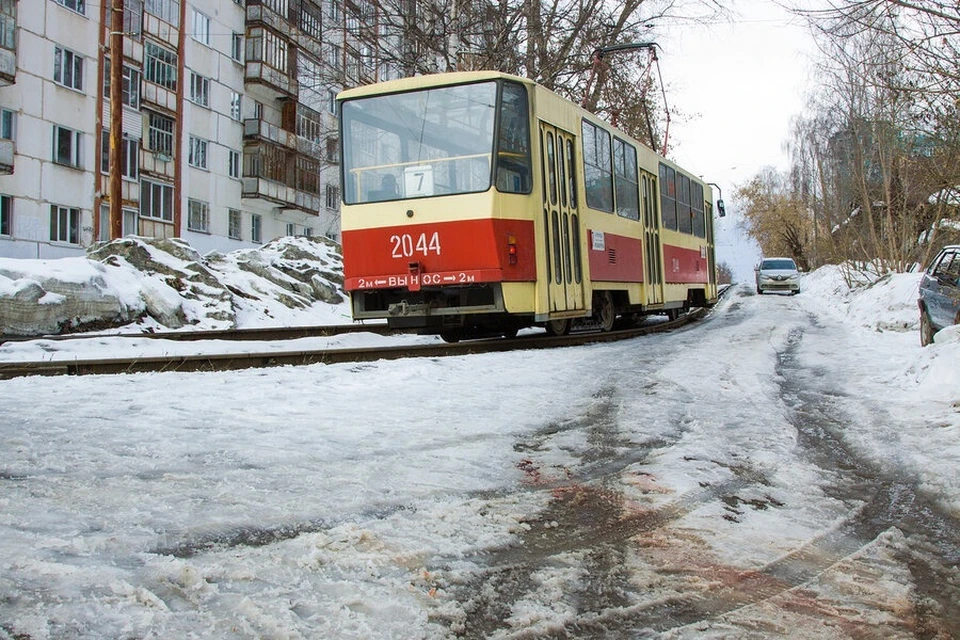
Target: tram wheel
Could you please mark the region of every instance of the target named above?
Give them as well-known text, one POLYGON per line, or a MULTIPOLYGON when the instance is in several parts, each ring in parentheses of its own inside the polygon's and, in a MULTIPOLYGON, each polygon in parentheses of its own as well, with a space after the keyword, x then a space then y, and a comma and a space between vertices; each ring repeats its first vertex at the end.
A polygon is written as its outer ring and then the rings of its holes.
POLYGON ((564 319, 560 319, 548 321, 545 325, 547 333, 553 336, 564 336, 570 333, 571 325, 571 320, 568 318, 564 319))
POLYGON ((442 340, 447 343, 458 343, 462 337, 462 333, 458 331, 448 331, 446 332, 441 332, 439 335, 442 340))
POLYGON ((613 330, 616 321, 617 315, 612 295, 609 291, 595 293, 594 305, 595 313, 599 321, 600 331, 607 332, 613 330))

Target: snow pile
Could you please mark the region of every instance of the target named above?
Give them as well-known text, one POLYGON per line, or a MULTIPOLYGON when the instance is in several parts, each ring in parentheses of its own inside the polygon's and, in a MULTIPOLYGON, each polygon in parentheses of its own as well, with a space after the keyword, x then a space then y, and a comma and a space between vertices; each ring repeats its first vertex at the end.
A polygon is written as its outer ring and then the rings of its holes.
POLYGON ((834 316, 849 319, 852 324, 880 331, 891 331, 912 332, 918 330, 919 318, 917 295, 920 277, 918 273, 892 273, 878 277, 858 271, 852 271, 846 266, 828 265, 804 276, 802 288, 808 304, 834 316))
POLYGON ((220 329, 250 326, 279 326, 293 324, 332 324, 350 319, 347 304, 342 293, 342 261, 338 245, 326 239, 281 238, 259 248, 202 256, 179 238, 170 240, 129 237, 93 247, 86 258, 51 260, 0 259, 0 335, 27 335, 123 327, 138 331, 160 328, 220 329))

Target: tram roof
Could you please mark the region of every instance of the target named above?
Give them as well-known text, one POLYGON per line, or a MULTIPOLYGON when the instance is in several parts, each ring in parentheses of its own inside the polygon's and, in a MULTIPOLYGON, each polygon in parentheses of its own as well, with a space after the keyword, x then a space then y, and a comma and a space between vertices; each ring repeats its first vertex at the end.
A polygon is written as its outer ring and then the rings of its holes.
POLYGON ((507 79, 533 86, 535 84, 532 80, 496 71, 469 71, 465 72, 451 72, 423 75, 376 83, 345 90, 338 94, 338 99, 350 99, 374 94, 397 93, 418 89, 474 82, 497 79, 507 79))

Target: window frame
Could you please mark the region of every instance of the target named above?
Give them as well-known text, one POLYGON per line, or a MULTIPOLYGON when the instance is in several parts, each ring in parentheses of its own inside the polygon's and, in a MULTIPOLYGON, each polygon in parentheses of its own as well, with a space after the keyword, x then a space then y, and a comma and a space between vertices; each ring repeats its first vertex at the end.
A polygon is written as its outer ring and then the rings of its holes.
POLYGON ((175 193, 173 185, 151 179, 141 178, 140 201, 140 218, 173 223, 175 193), (156 195, 160 195, 159 206, 155 206, 156 195), (154 215, 154 210, 159 211, 159 215, 154 215))
POLYGON ((148 150, 156 154, 172 159, 174 156, 174 138, 176 123, 174 119, 154 111, 146 111, 148 138, 148 150), (169 123, 169 132, 167 129, 166 123, 169 123), (164 127, 156 126, 164 123, 164 127))
MULTIPOLYGON (((140 140, 123 133, 121 141, 121 175, 123 179, 134 181, 139 180, 139 156, 140 140)), ((101 133, 100 171, 104 174, 109 174, 110 129, 103 129, 101 133)))
POLYGON ((59 165, 78 169, 82 169, 82 140, 83 132, 57 124, 53 124, 53 162, 59 165), (66 160, 61 153, 63 150, 61 144, 65 134, 70 141, 70 149, 67 151, 66 160))
POLYGON ((86 15, 85 11, 86 7, 86 0, 54 0, 55 3, 80 15, 86 15))
POLYGON ((54 60, 54 70, 53 79, 57 85, 77 91, 82 92, 83 88, 84 63, 85 59, 83 55, 60 45, 55 45, 54 60))
POLYGON ((190 198, 188 198, 187 207, 187 229, 194 232, 208 234, 210 233, 210 206, 208 202, 190 198))
POLYGON ((228 208, 228 238, 236 240, 242 240, 242 213, 240 209, 228 208))
POLYGON ((54 204, 50 204, 50 241, 76 245, 80 245, 80 225, 82 212, 79 207, 70 207, 54 204))
POLYGON ((143 79, 171 91, 177 91, 177 79, 178 57, 177 53, 151 40, 145 40, 144 45, 143 79))
POLYGON ((211 18, 194 7, 191 7, 191 37, 196 41, 206 46, 210 46, 211 42, 210 38, 211 32, 210 33, 211 18))
POLYGON ((0 194, 0 236, 9 237, 13 236, 13 211, 14 197, 6 194, 0 194))
POLYGON ((581 150, 582 156, 581 160, 584 171, 584 184, 583 188, 587 206, 593 209, 610 213, 614 213, 615 204, 614 193, 612 149, 612 137, 609 131, 598 125, 584 118, 581 129, 582 139, 581 150), (596 184, 591 188, 591 181, 593 175, 597 175, 596 184), (606 164, 599 163, 606 159, 606 164), (592 135, 587 135, 588 129, 592 135))
POLYGON ((208 153, 210 144, 207 140, 190 134, 188 142, 188 163, 191 167, 204 170, 208 170, 208 153))
MULTIPOLYGON (((123 105, 135 110, 140 110, 140 83, 142 79, 142 74, 140 70, 130 65, 124 64, 123 67, 121 97, 123 105)), ((111 70, 111 59, 106 57, 104 63, 103 96, 109 100, 110 94, 112 77, 111 70)))
POLYGON ((251 241, 255 243, 262 243, 262 216, 259 214, 251 214, 251 241))
POLYGON ((242 155, 239 151, 232 149, 228 149, 228 177, 235 179, 241 179, 241 169, 242 155))
POLYGON ((211 83, 210 78, 190 70, 190 93, 189 100, 196 105, 208 108, 210 107, 210 89, 211 83))

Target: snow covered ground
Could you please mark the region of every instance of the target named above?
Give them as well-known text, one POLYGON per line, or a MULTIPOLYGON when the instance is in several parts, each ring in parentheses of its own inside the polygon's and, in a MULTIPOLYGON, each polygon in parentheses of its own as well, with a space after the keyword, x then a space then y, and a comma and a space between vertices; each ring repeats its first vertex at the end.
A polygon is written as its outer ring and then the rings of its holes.
MULTIPOLYGON (((543 555, 489 637, 527 637, 568 629, 577 619, 576 605, 596 567, 587 542, 539 547, 577 525, 552 511, 558 499, 577 500, 580 491, 622 494, 635 512, 674 513, 670 529, 653 531, 664 549, 695 538, 702 553, 737 572, 759 570, 787 556, 844 513, 844 505, 824 490, 824 473, 796 453, 798 436, 786 417, 778 364, 787 351, 837 393, 835 401, 846 416, 844 442, 872 464, 899 469, 954 518, 960 518, 960 330, 948 327, 929 348, 918 346, 915 274, 896 275, 851 291, 834 267, 806 275, 801 296, 756 296, 744 285, 727 294, 708 319, 673 333, 620 343, 535 352, 211 373, 155 374, 0 380, 0 638, 443 638, 477 629, 475 606, 489 589, 488 568, 543 555), (743 508, 733 518, 716 502, 696 502, 703 487, 738 486, 740 499, 777 508, 743 508), (762 491, 743 480, 762 475, 762 491)), ((674 637, 737 637, 762 617, 772 637, 850 637, 821 625, 826 610, 855 610, 859 623, 876 632, 900 621, 902 601, 911 590, 908 573, 889 559, 906 542, 894 529, 802 586, 823 605, 817 614, 790 606, 767 616, 768 602, 736 609, 721 619, 673 630, 674 637), (881 589, 867 597, 844 567, 867 573, 881 567, 881 589)), ((0 346, 0 361, 109 355, 122 348, 151 348, 145 342, 107 338, 54 343, 42 340, 0 346)), ((670 598, 647 541, 617 559, 632 572, 622 589, 670 598)), ((288 324, 309 324, 315 316, 306 308, 301 316, 285 313, 288 324)), ((602 611, 630 609, 614 602, 602 611)))

